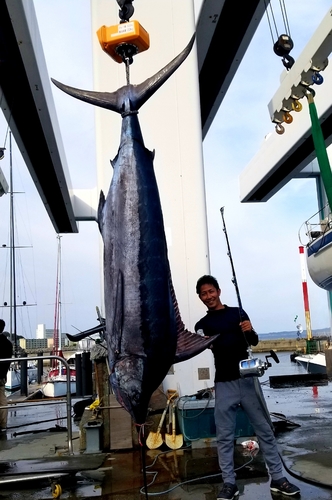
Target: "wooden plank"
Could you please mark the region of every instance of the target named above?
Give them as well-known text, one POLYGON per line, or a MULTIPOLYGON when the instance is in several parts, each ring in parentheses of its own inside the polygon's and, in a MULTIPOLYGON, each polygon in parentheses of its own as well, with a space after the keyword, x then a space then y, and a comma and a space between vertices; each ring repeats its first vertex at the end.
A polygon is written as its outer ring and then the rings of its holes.
POLYGON ((114 395, 111 394, 109 397, 109 405, 113 407, 109 410, 110 432, 110 450, 119 449, 132 449, 133 445, 132 432, 132 420, 130 414, 123 408, 119 404, 116 399, 114 395))
MULTIPOLYGON (((109 406, 110 391, 109 376, 107 367, 106 358, 103 358, 95 360, 95 367, 96 383, 99 399, 101 402, 101 406, 105 407, 109 406)), ((103 422, 103 450, 110 450, 111 443, 110 438, 110 420, 109 411, 106 409, 101 410, 101 414, 103 422)))

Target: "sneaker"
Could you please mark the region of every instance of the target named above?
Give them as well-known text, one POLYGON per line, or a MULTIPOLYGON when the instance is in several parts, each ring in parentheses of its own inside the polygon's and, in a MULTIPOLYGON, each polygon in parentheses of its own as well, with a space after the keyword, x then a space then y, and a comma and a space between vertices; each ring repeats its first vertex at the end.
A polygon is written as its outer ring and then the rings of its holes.
POLYGON ((284 477, 279 480, 272 480, 270 485, 270 489, 271 491, 281 493, 288 496, 296 495, 296 494, 300 493, 300 489, 296 486, 292 484, 284 477))
POLYGON ((228 483, 224 483, 222 488, 218 495, 217 500, 232 500, 239 495, 239 491, 237 486, 234 484, 228 483))

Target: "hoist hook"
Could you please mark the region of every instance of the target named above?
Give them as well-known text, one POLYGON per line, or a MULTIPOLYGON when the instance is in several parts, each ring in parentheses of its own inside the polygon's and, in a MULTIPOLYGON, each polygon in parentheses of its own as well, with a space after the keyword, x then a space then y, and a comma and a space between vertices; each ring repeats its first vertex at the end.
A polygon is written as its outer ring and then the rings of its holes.
POLYGON ((135 0, 117 0, 118 5, 120 6, 119 15, 121 22, 119 23, 124 23, 129 21, 130 17, 132 17, 134 10, 132 3, 135 0))
POLYGON ((292 101, 292 109, 297 112, 300 112, 302 109, 302 105, 297 99, 294 99, 293 103, 292 101))
POLYGON ((277 134, 282 135, 285 131, 285 129, 281 124, 277 123, 275 127, 275 129, 277 133, 277 134))
POLYGON ((293 122, 293 118, 291 114, 289 112, 285 112, 283 115, 283 119, 285 123, 289 124, 293 122))
POLYGON ((284 56, 283 55, 282 62, 283 64, 286 69, 289 70, 291 69, 295 62, 294 58, 288 54, 284 56))
POLYGON ((320 85, 322 84, 324 80, 322 76, 321 77, 320 73, 316 72, 314 74, 313 72, 312 79, 313 83, 318 84, 316 85, 320 85))

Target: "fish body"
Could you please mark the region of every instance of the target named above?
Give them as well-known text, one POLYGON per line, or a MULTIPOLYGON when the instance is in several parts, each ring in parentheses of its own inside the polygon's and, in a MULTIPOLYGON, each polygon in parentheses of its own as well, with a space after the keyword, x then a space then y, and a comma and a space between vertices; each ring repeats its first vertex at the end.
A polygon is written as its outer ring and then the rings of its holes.
POLYGON ((98 222, 104 245, 104 294, 106 329, 111 385, 119 403, 127 409, 137 424, 143 424, 146 418, 149 401, 154 390, 160 385, 173 363, 185 360, 201 352, 213 342, 213 338, 207 339, 185 330, 180 316, 171 278, 160 198, 153 165, 154 154, 145 147, 137 114, 139 108, 169 77, 189 54, 194 38, 181 54, 154 76, 139 85, 128 85, 113 93, 102 93, 74 89, 54 81, 61 89, 73 96, 93 104, 121 113, 122 117, 121 139, 118 153, 112 162, 113 174, 107 197, 101 192, 98 213, 98 222))
POLYGON ((169 279, 170 273, 160 200, 153 165, 153 153, 145 148, 138 120, 137 113, 123 117, 120 149, 117 156, 112 163, 114 170, 112 181, 106 200, 101 194, 98 219, 104 243, 104 273, 106 330, 108 341, 111 384, 118 401, 133 414, 136 422, 141 423, 145 422, 147 406, 152 392, 162 381, 170 367, 176 351, 177 339, 176 317, 169 288, 169 279))

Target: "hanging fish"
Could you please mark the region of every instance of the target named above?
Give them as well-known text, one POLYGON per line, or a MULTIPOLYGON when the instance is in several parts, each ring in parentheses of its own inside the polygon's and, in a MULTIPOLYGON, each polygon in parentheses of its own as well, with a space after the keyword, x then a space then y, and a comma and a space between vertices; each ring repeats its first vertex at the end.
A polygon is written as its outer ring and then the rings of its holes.
POLYGON ((52 80, 61 90, 83 101, 120 113, 122 117, 122 129, 118 153, 112 163, 114 171, 107 198, 101 191, 98 212, 98 222, 104 245, 104 293, 106 328, 105 336, 107 340, 110 371, 110 381, 118 402, 127 409, 137 424, 144 424, 149 402, 152 394, 162 382, 173 363, 183 361, 200 353, 212 343, 214 338, 208 339, 186 330, 181 319, 172 283, 160 199, 153 164, 154 154, 145 147, 138 119, 138 110, 165 82, 176 70, 189 54, 194 42, 194 35, 187 47, 167 65, 156 74, 139 85, 129 84, 112 93, 79 90, 52 80))

